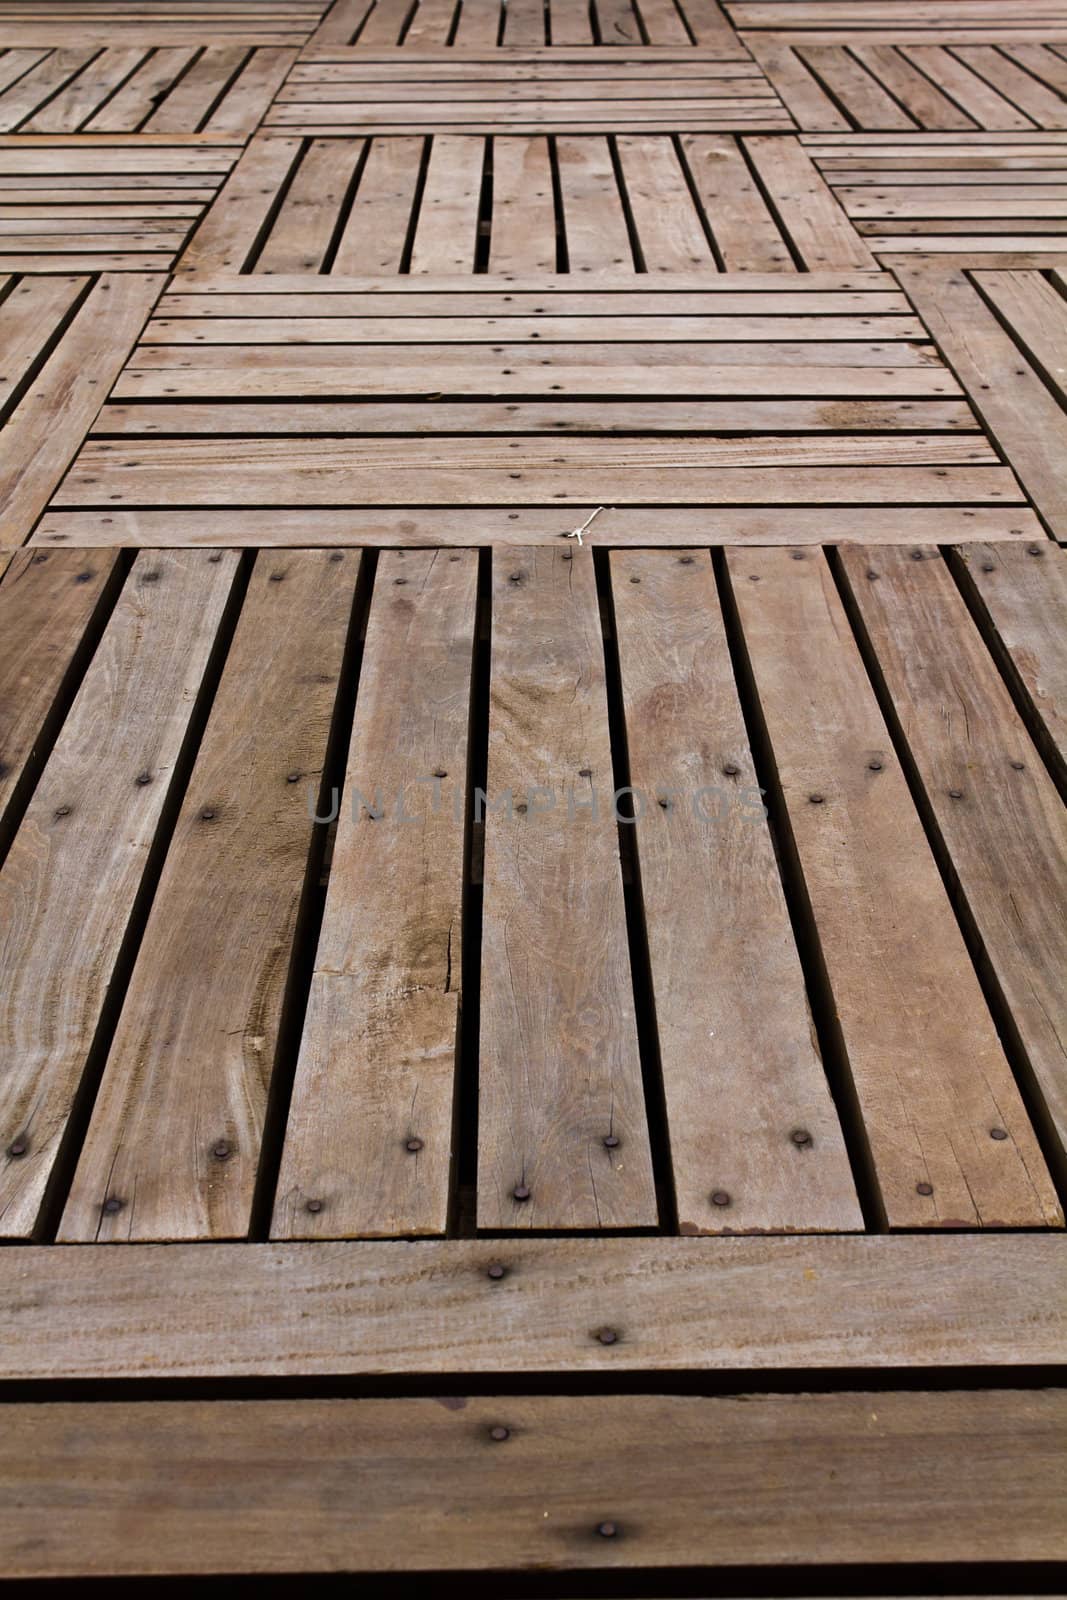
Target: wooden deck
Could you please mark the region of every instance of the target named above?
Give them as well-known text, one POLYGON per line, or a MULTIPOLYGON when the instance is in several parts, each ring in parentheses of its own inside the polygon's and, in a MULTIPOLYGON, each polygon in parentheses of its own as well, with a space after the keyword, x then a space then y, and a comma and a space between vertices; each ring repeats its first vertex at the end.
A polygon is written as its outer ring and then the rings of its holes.
POLYGON ((0 0, 0 1572, 80 1590, 86 1580, 240 1580, 270 1594, 343 1580, 385 1597, 449 1578, 477 1597, 1061 1595, 1067 1590, 1067 550, 1067 3, 1043 0, 255 0, 0 0))

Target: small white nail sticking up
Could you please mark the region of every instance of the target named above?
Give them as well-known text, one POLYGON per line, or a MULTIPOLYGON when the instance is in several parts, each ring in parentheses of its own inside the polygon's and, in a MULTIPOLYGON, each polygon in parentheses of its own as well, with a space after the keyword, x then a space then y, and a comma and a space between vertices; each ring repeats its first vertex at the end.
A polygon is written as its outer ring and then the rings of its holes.
POLYGON ((598 506, 580 526, 566 534, 566 537, 576 539, 580 546, 583 542, 582 537, 584 533, 599 514, 603 511, 613 509, 603 506, 598 506))

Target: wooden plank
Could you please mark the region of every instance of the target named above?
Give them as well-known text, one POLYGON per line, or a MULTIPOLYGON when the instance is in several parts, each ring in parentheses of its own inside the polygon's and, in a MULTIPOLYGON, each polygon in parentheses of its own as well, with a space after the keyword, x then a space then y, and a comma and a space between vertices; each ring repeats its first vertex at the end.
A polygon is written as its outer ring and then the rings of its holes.
MULTIPOLYGON (((1067 822, 1059 796, 942 559, 915 559, 916 551, 861 552, 844 549, 843 568, 934 819, 983 950, 1010 1013, 1028 1069, 1036 1083, 1057 1138, 1061 1161, 1067 1152, 1067 1008, 1062 979, 1067 966, 1067 924, 1059 911, 1067 895, 1067 822)), ((1004 1142, 1003 1128, 993 1126, 993 1141, 1004 1142)))
POLYGON ((752 270, 790 272, 796 271, 787 245, 750 172, 735 138, 726 136, 683 134, 680 143, 698 196, 710 224, 717 249, 727 272, 752 270))
POLYGON ((372 0, 334 0, 317 28, 311 35, 307 42, 308 49, 337 45, 347 45, 352 42, 371 7, 372 0))
POLYGON ((0 543, 20 544, 26 539, 100 409, 164 283, 163 274, 108 273, 97 281, 37 377, 24 392, 4 428, 4 459, 0 469, 0 543))
POLYGON ((1067 783, 1067 669, 1062 622, 1067 606, 1067 555, 1041 540, 1012 550, 990 545, 978 547, 955 569, 962 574, 965 591, 975 598, 991 624, 1001 664, 1025 692, 1047 736, 1046 751, 1062 783, 1067 783))
POLYGON ((0 96, 0 131, 7 131, 17 128, 41 105, 53 95, 59 93, 67 82, 91 61, 95 52, 85 47, 77 49, 61 49, 52 53, 30 72, 20 78, 0 96))
MULTIPOLYGON (((994 47, 987 45, 961 45, 954 52, 971 70, 999 91, 1012 104, 1043 128, 1060 129, 1067 127, 1067 107, 1062 96, 1047 88, 994 47)), ((1002 121, 999 126, 1009 125, 1002 121)))
POLYGON ((108 47, 102 51, 58 94, 48 100, 46 104, 21 126, 25 133, 57 133, 76 132, 141 63, 145 54, 143 48, 108 47))
POLYGON ((916 124, 912 118, 866 69, 863 63, 842 46, 829 44, 820 46, 806 46, 799 52, 802 59, 860 128, 913 130, 916 124))
POLYGON ((316 272, 320 270, 334 233, 342 205, 364 146, 364 141, 330 141, 314 140, 307 148, 256 263, 256 272, 316 272))
POLYGON ((657 1215, 638 1046, 616 825, 602 638, 591 553, 584 549, 562 551, 518 549, 494 564, 491 685, 484 876, 485 916, 482 935, 478 1222, 483 1227, 548 1229, 655 1225, 657 1215))
POLYGON ((197 131, 248 57, 248 51, 243 45, 227 44, 207 44, 192 67, 184 74, 173 90, 159 105, 145 125, 146 132, 180 134, 197 131))
POLYGON ((852 53, 891 93, 923 128, 951 131, 974 128, 976 123, 896 49, 891 45, 852 45, 852 53))
POLYGON ((552 1396, 362 1399, 7 1404, 0 1409, 0 1546, 13 1576, 365 1570, 590 1568, 647 1566, 896 1562, 905 1548, 918 1560, 1019 1562, 1062 1558, 1067 1545, 1056 1507, 1067 1487, 1067 1390, 1048 1389, 749 1395, 742 1404, 733 1396, 552 1396), (501 1470, 511 1466, 512 1489, 501 1495, 501 1470))
POLYGON ((632 267, 633 259, 626 219, 607 141, 599 137, 559 137, 555 140, 569 269, 572 274, 610 273, 614 269, 632 267))
POLYGON ((1003 271, 978 273, 975 280, 982 293, 1009 327, 1015 340, 1023 347, 1028 360, 1063 404, 1067 404, 1067 302, 1055 284, 1064 282, 1061 275, 1051 281, 1034 272, 1003 271))
MULTIPOLYGON (((1024 505, 987 506, 965 503, 913 506, 865 504, 860 514, 855 506, 817 505, 698 507, 608 508, 599 516, 589 541, 659 547, 735 544, 818 545, 857 540, 873 544, 925 541, 951 543, 1044 538, 1037 516, 1024 505)), ((469 546, 473 544, 541 544, 554 547, 578 522, 572 508, 546 505, 510 508, 502 519, 499 508, 421 506, 392 511, 386 508, 272 508, 269 524, 272 545, 469 546)), ((136 547, 261 547, 266 523, 262 510, 215 507, 207 519, 200 509, 101 508, 76 511, 56 509, 45 513, 31 542, 36 548, 97 547, 121 543, 136 547)))
POLYGON ((811 74, 793 48, 784 39, 756 34, 748 36, 745 42, 767 77, 800 127, 807 129, 848 129, 849 122, 811 74))
POLYGON ((438 134, 433 138, 412 253, 411 273, 473 272, 484 154, 483 139, 462 135, 438 134))
POLYGON ((679 274, 652 286, 629 271, 606 273, 589 292, 570 274, 538 274, 506 278, 489 274, 464 277, 454 275, 392 276, 386 282, 381 275, 320 278, 282 274, 271 279, 208 272, 194 284, 176 283, 172 291, 193 295, 238 294, 263 295, 284 294, 329 295, 358 293, 383 297, 439 295, 443 303, 464 295, 484 296, 489 293, 592 295, 615 293, 634 297, 634 303, 675 303, 673 296, 698 294, 705 297, 728 293, 838 293, 901 292, 893 276, 887 271, 810 272, 784 283, 778 271, 712 276, 702 273, 679 274))
POLYGON ((239 1237, 247 1232, 292 948, 313 832, 308 803, 315 809, 360 557, 337 552, 295 551, 282 557, 262 556, 257 562, 159 884, 60 1227, 63 1241, 158 1240, 239 1237), (123 1200, 121 1210, 105 1210, 107 1198, 123 1200))
POLYGON ((744 137, 743 144, 781 223, 808 268, 869 268, 877 265, 871 251, 851 226, 805 150, 795 138, 754 135, 744 137))
POLYGON ((845 1230, 863 1227, 842 1133, 816 1046, 800 968, 739 702, 710 559, 666 551, 613 552, 611 568, 631 783, 637 792, 635 830, 680 1231, 684 1233, 845 1230), (705 726, 715 731, 709 740, 696 731, 705 726))
POLYGON ((176 264, 177 273, 189 276, 221 272, 239 272, 244 269, 262 228, 267 222, 280 187, 285 183, 302 147, 301 139, 255 134, 190 242, 176 264))
POLYGON ((1034 126, 1031 120, 968 68, 955 52, 940 44, 901 46, 904 57, 929 76, 983 129, 1026 129, 1034 126))
POLYGON ((903 267, 900 271, 901 283, 964 385, 975 408, 1001 446, 1044 519, 1057 537, 1067 538, 1067 481, 1061 467, 1067 453, 1067 418, 1042 381, 1021 356, 1011 336, 1005 332, 963 272, 903 267))
POLYGON ((264 47, 255 49, 222 100, 203 124, 204 130, 210 133, 226 134, 245 139, 252 136, 297 57, 297 52, 293 49, 264 47))
POLYGON ((620 135, 615 142, 632 217, 646 271, 655 273, 704 267, 715 269, 714 256, 673 145, 670 138, 620 135))
POLYGON ((492 148, 492 229, 490 237, 490 270, 494 272, 554 272, 556 267, 556 228, 552 174, 547 140, 543 138, 524 138, 495 136, 492 148))
POLYGON ((151 53, 115 94, 105 101, 84 125, 84 131, 92 133, 113 133, 134 132, 146 122, 158 104, 193 59, 196 50, 187 46, 158 49, 151 53))
POLYGON ((450 1195, 458 1017, 461 998, 462 898, 466 767, 477 579, 476 554, 395 551, 379 560, 365 646, 355 720, 326 903, 297 1068, 272 1226, 274 1238, 444 1233, 450 1195))
POLYGON ((891 1227, 986 1226, 1062 1226, 1062 1212, 980 988, 825 561, 784 550, 728 552, 727 559, 761 707, 776 760, 791 835, 814 921, 843 1049, 847 1054, 887 1220, 891 1227))
POLYGON ((402 265, 412 216, 425 141, 421 138, 372 139, 349 216, 339 241, 333 267, 334 275, 366 272, 396 274, 402 265))
POLYGON ((16 397, 19 387, 23 383, 72 308, 88 286, 86 278, 69 275, 39 278, 25 277, 0 301, 0 402, 6 408, 16 397))
POLYGON ((0 1229, 6 1238, 30 1237, 63 1141, 63 1135, 137 898, 145 864, 183 746, 236 568, 236 557, 188 552, 138 557, 0 872, 0 930, 4 975, 0 1030, 7 1070, 0 1099, 0 1121, 21 1150, 11 1151, 0 1173, 0 1229))
POLYGON ((116 555, 95 556, 73 550, 51 552, 4 553, 5 582, 0 587, 0 635, 5 643, 0 659, 0 821, 5 817, 12 800, 18 801, 27 782, 34 779, 33 761, 50 721, 49 712, 61 690, 85 665, 85 637, 91 621, 107 601, 116 570, 116 555))
POLYGON ((1037 1367, 1061 1362, 1067 1322, 1061 1239, 1049 1234, 946 1235, 828 1236, 817 1238, 578 1238, 242 1245, 27 1247, 0 1256, 0 1377, 7 1381, 145 1378, 205 1379, 476 1374, 856 1370, 1037 1367), (618 1333, 610 1345, 593 1336, 605 1325, 618 1333))
POLYGON ((413 50, 435 45, 445 45, 450 35, 457 8, 457 0, 420 0, 403 42, 413 50))

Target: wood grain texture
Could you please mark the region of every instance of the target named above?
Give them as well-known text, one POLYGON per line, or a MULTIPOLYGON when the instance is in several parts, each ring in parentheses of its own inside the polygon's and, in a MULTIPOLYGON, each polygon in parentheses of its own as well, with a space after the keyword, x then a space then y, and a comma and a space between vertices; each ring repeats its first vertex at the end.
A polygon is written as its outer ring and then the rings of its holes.
POLYGON ((119 1574, 498 1568, 520 1569, 855 1562, 1055 1560, 1067 1552, 1059 1506, 1067 1489, 1067 1390, 723 1396, 588 1396, 265 1401, 9 1405, 0 1409, 0 1550, 12 1575, 119 1574))
POLYGON ((113 553, 91 556, 75 551, 53 551, 46 562, 39 559, 43 552, 22 551, 14 555, 0 590, 0 733, 0 820, 30 773, 52 707, 69 674, 81 671, 87 629, 111 586, 119 558, 113 553))
POLYGON ((887 1220, 891 1227, 986 1226, 1062 1226, 1062 1213, 897 760, 829 568, 823 559, 783 550, 728 552, 727 560, 747 647, 844 1047, 849 1060, 887 1220), (994 1126, 1009 1138, 992 1138, 994 1126))
POLYGON ((781 222, 809 270, 874 268, 877 264, 871 251, 852 227, 803 146, 794 138, 754 135, 742 141, 781 222))
POLYGON ((7 1067, 0 1096, 0 1122, 7 1151, 0 1174, 0 1234, 21 1239, 31 1234, 123 944, 145 865, 236 570, 237 556, 166 552, 137 558, 0 872, 0 948, 5 976, 0 1004, 0 1038, 7 1067))
POLYGON ((863 1227, 845 1145, 817 1049, 799 962, 750 753, 709 557, 663 552, 612 553, 611 568, 631 783, 641 796, 635 827, 680 1232, 691 1233, 844 1229, 863 1227))
POLYGON ((450 1195, 458 1017, 461 1000, 462 899, 467 750, 477 577, 477 554, 397 551, 381 556, 376 576, 326 905, 297 1065, 272 1227, 275 1238, 443 1233, 450 1195))
POLYGON ((289 136, 267 136, 258 132, 252 138, 195 234, 176 263, 176 272, 187 277, 242 270, 270 213, 280 187, 285 183, 300 152, 302 140, 289 136))
POLYGON ((478 1215, 480 1226, 515 1228, 606 1228, 655 1224, 656 1214, 620 870, 602 638, 591 552, 563 550, 517 549, 494 562, 489 737, 482 944, 478 1215))
POLYGON ((934 1371, 939 1367, 1002 1368, 1060 1363, 1067 1333, 1067 1287, 1062 1269, 1062 1240, 1048 1233, 805 1238, 581 1238, 250 1245, 224 1244, 28 1247, 0 1254, 0 1378, 12 1379, 203 1378, 447 1374, 906 1369, 934 1371), (595 1336, 605 1326, 618 1334, 610 1345, 595 1336), (503 1279, 487 1276, 493 1265, 504 1267, 503 1279))
POLYGON ((1045 753, 1061 782, 1067 782, 1067 650, 1063 622, 1067 609, 1067 553, 1043 540, 1020 545, 1017 551, 987 545, 975 549, 956 565, 966 592, 976 597, 992 631, 992 645, 1009 677, 1022 688, 1047 737, 1045 753))
POLYGON ((295 551, 258 558, 159 884, 60 1227, 62 1240, 160 1240, 242 1236, 248 1229, 267 1100, 313 826, 308 810, 315 810, 360 558, 343 552, 295 551), (107 1195, 125 1202, 114 1214, 101 1209, 107 1195))
MULTIPOLYGON (((1062 978, 1067 969, 1067 923, 1061 913, 1067 898, 1067 819, 1060 799, 945 563, 935 553, 916 561, 917 550, 856 551, 845 548, 841 562, 904 737, 983 949, 1018 1031, 1024 1055, 1057 1136, 1061 1161, 1067 1152, 1067 999, 1062 978)), ((992 1129, 993 1140, 1004 1142, 1000 1125, 992 1129)))
POLYGON ((99 278, 47 361, 19 401, 3 430, 3 459, 0 470, 0 543, 23 543, 99 412, 165 281, 161 274, 105 273, 99 278))

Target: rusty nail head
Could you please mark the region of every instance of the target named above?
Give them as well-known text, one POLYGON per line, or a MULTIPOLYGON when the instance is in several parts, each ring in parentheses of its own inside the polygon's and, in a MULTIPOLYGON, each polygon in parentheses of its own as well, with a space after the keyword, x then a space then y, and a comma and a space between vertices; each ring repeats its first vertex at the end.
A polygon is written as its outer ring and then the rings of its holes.
POLYGON ((226 1139, 219 1139, 213 1147, 213 1154, 216 1159, 221 1160, 226 1160, 232 1152, 231 1144, 226 1139))
POLYGON ((730 776, 738 775, 740 770, 739 766, 733 762, 727 762, 723 764, 722 771, 723 775, 730 776))
POLYGON ((637 576, 631 576, 630 580, 631 584, 637 584, 641 582, 641 578, 637 576))
POLYGON ((694 558, 690 555, 686 555, 679 558, 679 564, 694 564, 694 558))
POLYGON ((487 1275, 491 1280, 498 1281, 504 1278, 506 1274, 506 1269, 502 1264, 496 1263, 491 1263, 487 1269, 487 1275))
POLYGON ((8 1156, 13 1157, 20 1157, 26 1153, 28 1146, 28 1142, 24 1136, 17 1136, 9 1145, 7 1151, 8 1156))
POLYGON ((489 1430, 491 1440, 498 1442, 502 1442, 508 1439, 510 1435, 510 1431, 506 1426, 500 1425, 496 1425, 489 1430))
POLYGON ((57 807, 54 813, 54 817, 58 819, 71 815, 71 807, 68 805, 62 805, 57 807))
POLYGON ((604 1137, 603 1142, 604 1146, 609 1149, 614 1149, 618 1147, 620 1143, 619 1137, 611 1134, 604 1137))
POLYGON ((105 1200, 101 1209, 108 1214, 114 1214, 119 1212, 123 1207, 124 1202, 119 1198, 114 1196, 109 1196, 105 1200))
POLYGON ((916 1185, 916 1192, 920 1195, 925 1196, 929 1196, 933 1194, 933 1186, 927 1182, 921 1182, 916 1185))
POLYGON ((599 1536, 605 1538, 614 1538, 617 1534, 617 1525, 612 1521, 604 1521, 598 1524, 596 1531, 599 1536))
POLYGON ((1032 556, 1039 557, 1043 555, 1043 547, 1036 545, 1030 545, 1028 548, 1028 553, 1032 556))
POLYGON ((792 554, 792 558, 796 561, 802 561, 806 559, 805 553, 801 551, 794 551, 792 554))
POLYGON ((995 1140, 1000 1141, 1007 1140, 1009 1136, 1007 1131, 1001 1127, 994 1127, 990 1129, 990 1137, 995 1140))
POLYGON ((811 1145, 813 1141, 812 1136, 808 1130, 804 1128, 795 1128, 790 1135, 791 1140, 797 1147, 805 1147, 811 1145))
POLYGON ((398 586, 402 586, 407 584, 408 580, 403 577, 399 577, 394 580, 394 584, 398 586))
POLYGON ((1010 763, 1013 770, 1020 771, 1024 770, 1025 766, 1024 762, 1018 760, 1014 760, 1010 763))
POLYGON ((408 1152, 415 1153, 423 1149, 424 1143, 422 1139, 416 1136, 406 1139, 405 1147, 408 1152))
POLYGON ((309 1199, 306 1203, 306 1209, 309 1213, 316 1214, 322 1210, 323 1202, 318 1199, 309 1199))
POLYGON ((963 791, 957 788, 951 788, 948 792, 950 798, 958 800, 963 798, 963 791))
POLYGON ((135 783, 139 786, 145 786, 150 784, 152 780, 151 772, 143 771, 135 778, 135 783))
POLYGON ((986 561, 981 564, 981 570, 988 573, 995 571, 995 563, 986 561))
POLYGON ((911 553, 911 559, 914 561, 922 561, 924 557, 922 550, 913 550, 911 553))
POLYGON ((710 1197, 712 1204, 718 1207, 728 1207, 731 1203, 731 1196, 727 1191, 721 1190, 717 1190, 712 1193, 710 1197))
POLYGON ((880 575, 876 569, 870 568, 866 571, 866 575, 869 581, 875 581, 879 579, 880 575))
POLYGON ((433 776, 439 779, 444 779, 448 775, 445 769, 439 767, 434 769, 433 776))
POLYGON ((296 784, 300 779, 301 774, 297 771, 292 771, 287 774, 286 781, 290 784, 296 784))
POLYGON ((518 1201, 524 1202, 530 1198, 530 1189, 524 1184, 518 1184, 513 1190, 513 1198, 518 1201))
POLYGON ((200 815, 202 820, 209 821, 215 819, 216 813, 214 809, 209 807, 202 809, 200 815))
POLYGON ((881 771, 883 768, 883 763, 880 759, 874 758, 868 762, 869 770, 876 771, 881 771))
POLYGON ((617 1331, 610 1327, 605 1326, 597 1331, 596 1337, 601 1344, 606 1345, 611 1345, 617 1342, 618 1336, 617 1331))
POLYGON ((813 793, 809 795, 809 802, 816 805, 824 803, 825 797, 820 793, 813 793))
POLYGON ((585 767, 581 768, 578 774, 580 777, 587 778, 592 776, 592 769, 585 767))

